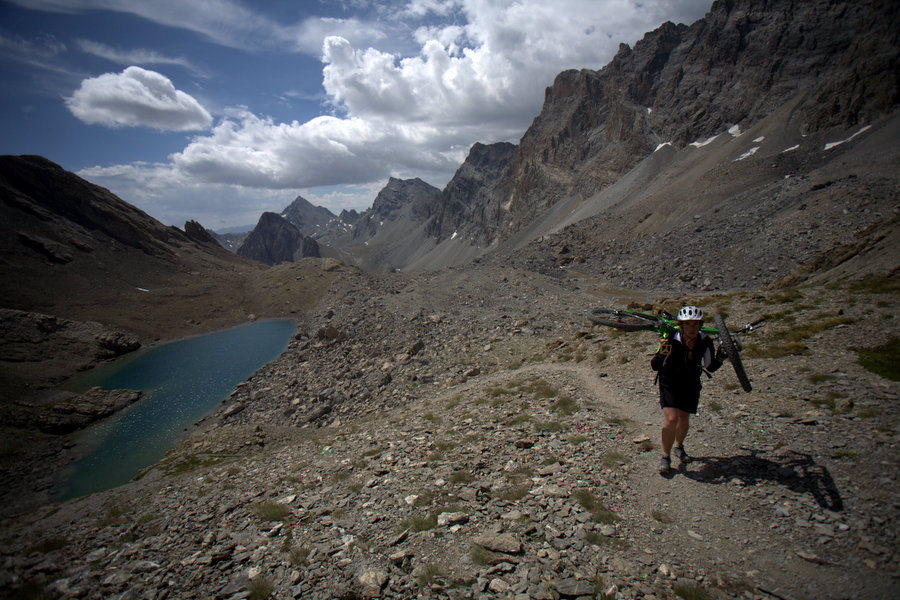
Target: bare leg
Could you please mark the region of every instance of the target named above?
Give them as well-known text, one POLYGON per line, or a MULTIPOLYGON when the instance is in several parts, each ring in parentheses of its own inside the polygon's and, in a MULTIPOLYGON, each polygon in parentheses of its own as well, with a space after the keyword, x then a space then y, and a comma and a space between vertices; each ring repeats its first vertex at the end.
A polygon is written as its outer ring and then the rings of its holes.
POLYGON ((663 407, 664 419, 661 438, 663 454, 669 457, 674 441, 676 440, 678 421, 678 413, 683 412, 673 407, 663 407))
POLYGON ((689 424, 690 414, 681 410, 675 409, 677 413, 677 420, 675 432, 675 446, 681 447, 688 432, 689 424))
POLYGON ((662 429, 662 446, 663 452, 666 456, 670 455, 673 443, 678 446, 682 445, 688 431, 690 414, 674 407, 663 407, 664 421, 662 429))

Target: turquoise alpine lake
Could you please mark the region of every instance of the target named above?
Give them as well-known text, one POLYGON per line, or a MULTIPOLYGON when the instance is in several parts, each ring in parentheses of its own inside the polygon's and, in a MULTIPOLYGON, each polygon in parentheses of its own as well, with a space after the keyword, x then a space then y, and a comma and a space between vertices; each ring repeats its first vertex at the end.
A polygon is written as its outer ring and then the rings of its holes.
POLYGON ((210 334, 194 337, 139 351, 79 377, 69 385, 76 392, 95 386, 111 389, 130 389, 143 391, 143 396, 139 401, 117 414, 74 435, 83 456, 64 471, 57 486, 56 500, 74 498, 121 485, 131 480, 144 469, 162 459, 166 452, 182 441, 186 429, 209 413, 243 381, 258 369, 284 352, 296 327, 292 321, 266 320, 210 334))

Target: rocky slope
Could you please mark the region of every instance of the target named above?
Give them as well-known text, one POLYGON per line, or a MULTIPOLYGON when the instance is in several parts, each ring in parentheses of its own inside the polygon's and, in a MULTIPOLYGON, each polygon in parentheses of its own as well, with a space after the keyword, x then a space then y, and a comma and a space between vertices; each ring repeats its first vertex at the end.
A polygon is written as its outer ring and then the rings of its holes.
POLYGON ((691 289, 724 290, 765 285, 790 285, 812 278, 822 281, 896 273, 897 269, 898 217, 900 150, 895 142, 900 132, 900 118, 897 114, 860 129, 804 135, 778 112, 748 131, 724 132, 701 146, 682 149, 662 148, 625 177, 589 200, 564 200, 494 254, 495 260, 549 273, 603 277, 629 288, 684 290, 691 289))
POLYGON ((792 118, 803 135, 835 127, 846 129, 871 123, 896 108, 900 95, 898 40, 900 13, 895 6, 879 1, 814 3, 774 0, 763 2, 715 1, 706 17, 690 26, 666 24, 645 36, 633 49, 623 44, 615 58, 599 71, 584 70, 562 72, 546 93, 544 107, 519 144, 519 151, 491 203, 507 208, 498 224, 503 238, 520 229, 559 200, 571 195, 588 196, 615 182, 662 143, 670 143, 677 149, 719 134, 736 124, 746 131, 787 103, 793 106, 792 118))
POLYGON ((8 593, 33 591, 68 597, 294 598, 675 598, 893 598, 898 590, 897 403, 900 384, 864 370, 848 347, 871 348, 887 341, 899 308, 896 281, 663 299, 601 288, 601 281, 578 282, 483 264, 431 274, 379 276, 348 272, 301 322, 301 331, 286 353, 248 380, 159 464, 126 486, 2 521, 2 588, 8 593), (647 304, 674 310, 687 299, 737 324, 766 313, 769 325, 746 340, 745 364, 756 389, 746 395, 726 368, 705 383, 702 406, 686 445, 694 459, 666 479, 656 474, 659 416, 649 363, 656 336, 590 327, 582 312, 590 305, 647 304))

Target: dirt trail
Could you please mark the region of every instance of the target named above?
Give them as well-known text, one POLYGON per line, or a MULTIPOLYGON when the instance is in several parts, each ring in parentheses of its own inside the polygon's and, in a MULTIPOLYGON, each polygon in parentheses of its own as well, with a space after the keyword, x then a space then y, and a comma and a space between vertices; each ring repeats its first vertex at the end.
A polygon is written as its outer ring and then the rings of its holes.
MULTIPOLYGON (((502 372, 478 384, 483 387, 537 375, 565 386, 593 404, 589 410, 600 414, 601 420, 627 423, 627 442, 617 439, 609 451, 626 453, 633 462, 620 493, 609 502, 626 522, 627 535, 634 549, 629 560, 652 563, 656 568, 678 575, 689 569, 718 573, 711 583, 721 589, 746 590, 778 598, 830 597, 835 590, 847 587, 847 570, 839 561, 821 556, 775 521, 772 510, 792 502, 840 519, 841 492, 828 472, 809 457, 788 447, 774 448, 771 440, 761 444, 752 434, 754 414, 746 414, 747 424, 724 420, 704 407, 694 418, 685 446, 690 450, 691 460, 682 466, 673 458, 673 472, 668 477, 657 474, 661 417, 648 360, 647 364, 629 364, 629 369, 609 376, 600 368, 567 364, 538 364, 513 372, 502 372), (633 372, 644 367, 647 372, 645 386, 633 372), (633 450, 639 445, 654 448, 645 452, 633 450)), ((718 390, 704 391, 701 404, 714 402, 718 390)), ((718 374, 719 379, 735 379, 727 363, 718 374)), ((747 399, 743 392, 731 392, 736 403, 747 399)), ((602 479, 591 483, 599 492, 607 482, 602 479)))

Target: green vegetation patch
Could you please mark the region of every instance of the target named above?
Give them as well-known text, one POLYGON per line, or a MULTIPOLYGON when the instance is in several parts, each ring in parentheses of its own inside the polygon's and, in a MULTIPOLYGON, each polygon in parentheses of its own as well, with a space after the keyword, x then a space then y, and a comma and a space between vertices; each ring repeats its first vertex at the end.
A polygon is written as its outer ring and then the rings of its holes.
POLYGON ((806 355, 809 351, 807 346, 800 342, 788 342, 762 345, 757 343, 749 344, 745 347, 744 356, 752 358, 780 358, 788 356, 793 356, 806 355))
POLYGON ((551 406, 551 410, 558 413, 563 416, 569 416, 575 413, 579 410, 579 406, 577 402, 566 396, 562 396, 551 406))
POLYGON ((854 319, 842 316, 821 318, 790 327, 789 329, 782 330, 773 335, 773 339, 777 341, 792 342, 798 342, 802 340, 807 339, 823 331, 842 325, 848 325, 853 323, 854 319))
POLYGON ((900 381, 900 338, 894 337, 884 344, 870 349, 858 349, 858 363, 871 372, 893 381, 900 381))
POLYGON ((558 389, 541 377, 532 377, 520 382, 509 382, 505 388, 493 387, 495 388, 489 388, 488 392, 493 395, 507 394, 511 395, 522 394, 526 394, 538 399, 546 399, 558 396, 558 389))
POLYGON ((68 539, 63 537, 54 537, 43 540, 28 550, 28 554, 35 552, 46 554, 66 547, 69 543, 68 539))
POLYGON ((849 290, 853 292, 872 294, 895 294, 900 291, 900 279, 894 278, 872 278, 862 281, 853 283, 849 286, 849 290))
POLYGON ((527 413, 521 413, 511 417, 504 422, 505 425, 510 426, 514 426, 523 424, 531 420, 532 416, 527 413))
POLYGON ((266 501, 254 504, 250 507, 250 511, 259 518, 264 521, 282 521, 290 514, 291 510, 287 505, 279 503, 266 501))
POLYGON ((397 533, 407 530, 414 532, 419 532, 434 529, 437 527, 438 514, 445 513, 462 512, 465 510, 460 505, 448 504, 440 507, 432 511, 426 516, 412 516, 399 522, 396 528, 397 533))
POLYGON ((433 413, 429 411, 423 414, 422 418, 435 424, 440 424, 442 420, 442 417, 433 413))
POLYGON ((586 532, 585 539, 589 544, 598 546, 609 545, 613 545, 623 547, 627 547, 629 543, 625 540, 617 537, 603 535, 602 533, 594 531, 586 532))
POLYGON ((219 464, 225 459, 234 458, 234 455, 226 454, 193 454, 181 458, 180 460, 174 459, 165 463, 162 467, 163 471, 167 476, 171 476, 194 471, 199 469, 206 468, 219 464))
POLYGON ((437 513, 432 514, 425 517, 415 516, 402 520, 397 527, 397 531, 400 532, 407 530, 414 532, 426 531, 437 527, 437 513))
POLYGON ((495 497, 504 500, 514 502, 526 497, 530 490, 530 486, 526 485, 514 485, 494 494, 495 497))
POLYGON ((676 584, 674 587, 675 594, 685 600, 712 600, 712 597, 706 589, 697 585, 687 584, 676 584))
POLYGON ((434 563, 427 563, 417 575, 417 581, 421 587, 428 587, 437 582, 437 580, 446 578, 447 576, 443 568, 434 563))
POLYGON ((810 383, 816 384, 834 380, 836 377, 832 374, 828 374, 818 373, 816 374, 810 374, 807 378, 810 383))
POLYGON ((474 481, 474 476, 467 471, 463 470, 459 470, 453 472, 450 477, 450 482, 458 484, 463 483, 469 483, 474 481))
POLYGON ((499 554, 484 548, 476 544, 471 544, 469 551, 469 555, 473 563, 480 566, 494 565, 503 562, 504 558, 499 554))
POLYGON ((592 519, 596 522, 607 524, 611 524, 620 520, 619 516, 608 508, 588 490, 583 489, 573 491, 572 496, 580 505, 591 513, 592 519))
POLYGON ((274 589, 273 583, 268 579, 264 577, 257 577, 252 580, 248 586, 248 598, 251 600, 262 600, 271 596, 274 589))
POLYGON ((538 433, 543 433, 547 432, 552 433, 557 433, 565 430, 566 426, 556 421, 552 421, 548 422, 543 422, 535 423, 534 429, 538 433))
POLYGON ((601 462, 605 468, 615 468, 621 465, 626 464, 629 460, 626 456, 618 452, 612 451, 614 452, 607 452, 601 457, 601 462))

